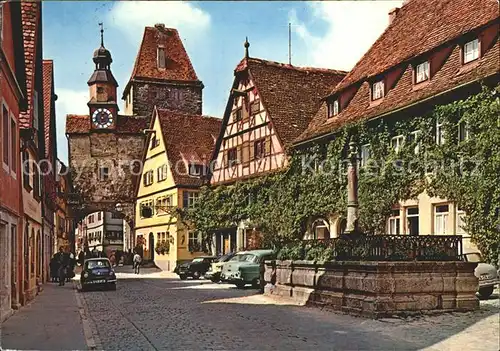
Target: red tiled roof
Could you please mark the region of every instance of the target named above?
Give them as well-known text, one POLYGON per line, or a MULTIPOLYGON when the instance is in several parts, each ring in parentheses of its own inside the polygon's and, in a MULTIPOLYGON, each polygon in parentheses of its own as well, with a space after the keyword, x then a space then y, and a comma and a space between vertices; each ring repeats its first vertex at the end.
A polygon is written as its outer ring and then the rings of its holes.
POLYGON ((130 80, 124 90, 124 96, 128 91, 130 83, 133 79, 181 81, 199 82, 198 78, 187 53, 177 30, 173 28, 167 28, 157 25, 154 27, 146 27, 144 33, 143 38, 133 69, 130 80), (159 45, 165 47, 166 69, 161 69, 157 67, 157 49, 159 45))
POLYGON ((498 35, 498 23, 487 29, 497 31, 495 39, 487 50, 479 60, 466 66, 461 65, 460 46, 456 39, 473 29, 491 23, 491 19, 498 19, 498 4, 496 0, 439 0, 411 0, 402 7, 394 21, 354 68, 335 89, 336 94, 340 92, 341 88, 354 89, 355 94, 350 102, 337 116, 328 119, 326 102, 321 106, 306 131, 295 140, 296 143, 332 132, 348 122, 372 118, 404 107, 455 87, 493 75, 500 71, 498 35), (413 63, 404 52, 412 52, 416 55, 426 54, 439 46, 440 56, 449 49, 449 55, 441 68, 431 76, 430 80, 419 87, 413 85, 413 63), (384 71, 393 74, 400 70, 402 75, 397 78, 394 86, 389 88, 380 104, 370 104, 370 82, 365 78, 384 71), (382 57, 394 66, 388 70, 382 57), (460 13, 467 11, 459 20, 455 11, 460 13), (394 61, 394 57, 400 57, 400 61, 394 61), (435 15, 440 7, 440 16, 435 15), (432 46, 432 37, 436 40, 432 46), (429 22, 430 17, 435 22, 429 22), (493 8, 492 2, 497 3, 493 8), (428 37, 427 32, 433 34, 428 37), (400 45, 406 49, 402 51, 400 45), (444 43, 445 38, 450 39, 444 43), (395 44, 399 40, 401 44, 395 44), (460 23, 458 27, 456 21, 460 23))
MULTIPOLYGON (((129 134, 140 134, 143 130, 148 128, 149 122, 149 118, 143 117, 118 115, 116 127, 115 131, 118 133, 129 134)), ((91 125, 89 115, 80 115, 68 114, 66 117, 66 134, 85 134, 90 132, 91 125)))
POLYGON ((404 4, 397 14, 394 20, 338 86, 335 90, 343 89, 354 83, 376 75, 408 59, 413 58, 485 24, 498 18, 499 14, 498 0, 411 0, 404 4))
POLYGON ((203 179, 189 176, 187 170, 187 163, 191 162, 196 163, 204 163, 206 166, 210 162, 216 139, 220 132, 222 121, 220 118, 198 115, 185 114, 181 112, 175 111, 158 109, 157 112, 167 153, 168 160, 172 167, 172 172, 176 185, 193 186, 200 186, 204 183, 203 179))
POLYGON ((45 157, 48 158, 52 149, 54 140, 52 140, 51 135, 53 131, 50 129, 55 127, 55 122, 54 120, 51 126, 51 117, 52 113, 51 109, 52 105, 53 74, 53 60, 43 60, 43 92, 44 114, 44 128, 45 150, 45 157))
POLYGON ((20 128, 31 128, 33 121, 32 113, 33 109, 33 93, 35 82, 35 69, 37 40, 38 34, 37 32, 40 14, 41 4, 39 1, 23 1, 21 4, 21 9, 22 27, 24 47, 25 57, 26 82, 27 102, 27 110, 20 113, 20 128))
POLYGON ((257 89, 264 106, 267 110, 280 138, 285 145, 289 144, 304 131, 321 104, 321 99, 330 92, 332 88, 340 82, 347 72, 343 71, 305 67, 300 67, 254 58, 246 58, 238 66, 236 71, 247 68, 252 79, 257 89))

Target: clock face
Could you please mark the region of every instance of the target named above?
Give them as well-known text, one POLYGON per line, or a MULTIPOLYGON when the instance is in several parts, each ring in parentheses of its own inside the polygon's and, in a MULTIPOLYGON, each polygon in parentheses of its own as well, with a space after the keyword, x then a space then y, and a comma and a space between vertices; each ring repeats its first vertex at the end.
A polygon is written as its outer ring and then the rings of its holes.
POLYGON ((99 108, 94 111, 94 112, 92 116, 92 120, 95 126, 102 129, 109 128, 113 123, 113 116, 111 112, 107 109, 103 108, 99 108))

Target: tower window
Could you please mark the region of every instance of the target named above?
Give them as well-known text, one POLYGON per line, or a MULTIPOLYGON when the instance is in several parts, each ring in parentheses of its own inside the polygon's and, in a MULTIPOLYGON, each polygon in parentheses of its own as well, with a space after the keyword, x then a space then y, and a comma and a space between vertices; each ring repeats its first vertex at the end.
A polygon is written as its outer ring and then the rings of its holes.
POLYGON ((469 62, 471 62, 479 58, 479 41, 480 40, 476 39, 466 43, 463 48, 463 63, 465 64, 469 62))
POLYGON ((97 87, 97 93, 104 93, 104 88, 102 87, 97 87))
POLYGON ((416 78, 415 82, 418 83, 425 81, 429 79, 429 62, 427 61, 424 62, 416 66, 415 73, 416 73, 415 80, 416 78))
POLYGON ((372 88, 372 100, 374 101, 383 98, 384 96, 385 91, 384 90, 384 81, 383 80, 373 83, 372 88))
POLYGON ((99 180, 102 181, 107 181, 109 178, 109 168, 107 167, 100 167, 99 172, 99 180))
POLYGON ((165 58, 165 48, 161 47, 158 47, 157 61, 158 67, 159 68, 164 68, 166 67, 165 58))

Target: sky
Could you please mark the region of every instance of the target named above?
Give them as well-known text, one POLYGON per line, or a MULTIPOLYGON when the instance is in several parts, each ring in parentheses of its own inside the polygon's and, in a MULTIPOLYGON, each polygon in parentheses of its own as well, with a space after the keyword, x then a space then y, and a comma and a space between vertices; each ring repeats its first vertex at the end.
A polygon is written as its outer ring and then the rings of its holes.
MULTIPOLYGON (((99 21, 104 23, 104 45, 111 52, 113 59, 111 69, 119 85, 118 92, 119 97, 130 76, 145 26, 152 26, 156 23, 163 23, 168 27, 177 28, 199 78, 204 83, 203 96, 203 114, 222 117, 233 79, 234 68, 244 55, 243 41, 248 37, 250 56, 281 62, 288 63, 288 24, 291 23, 292 65, 350 70, 388 26, 388 11, 403 4, 400 0, 385 1, 347 1, 305 2, 295 1, 285 2, 271 1, 202 1, 198 2, 178 1, 43 1, 43 57, 54 60, 55 91, 58 96, 56 106, 58 157, 67 164, 67 140, 65 134, 65 114, 88 114, 88 104, 89 96, 87 82, 93 71, 92 53, 100 44, 99 21)), ((123 100, 120 106, 123 111, 123 100)))

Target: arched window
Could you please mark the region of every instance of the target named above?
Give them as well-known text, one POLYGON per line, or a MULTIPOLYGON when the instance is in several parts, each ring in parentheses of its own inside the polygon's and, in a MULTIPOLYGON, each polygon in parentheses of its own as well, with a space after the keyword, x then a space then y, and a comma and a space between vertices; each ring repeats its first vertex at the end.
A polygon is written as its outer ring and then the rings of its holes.
POLYGON ((313 221, 311 228, 311 231, 313 235, 313 239, 318 239, 320 240, 325 239, 329 239, 330 237, 329 223, 326 219, 322 218, 319 218, 313 221))

